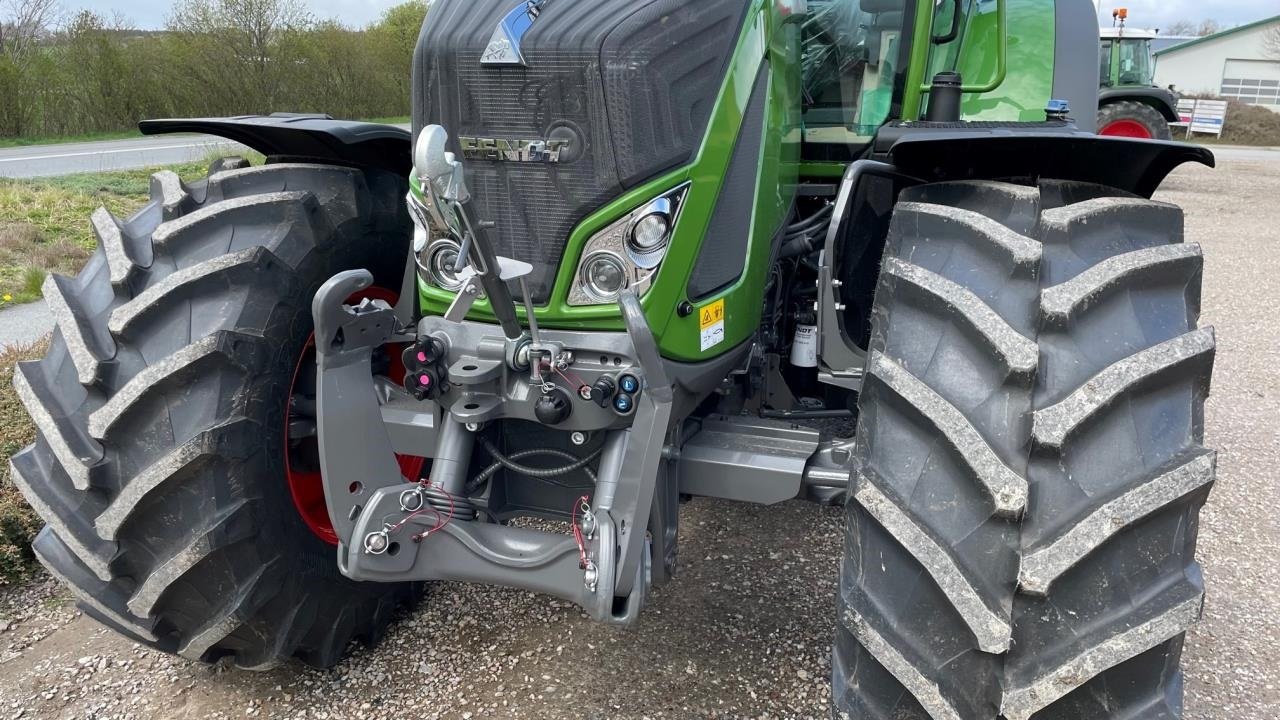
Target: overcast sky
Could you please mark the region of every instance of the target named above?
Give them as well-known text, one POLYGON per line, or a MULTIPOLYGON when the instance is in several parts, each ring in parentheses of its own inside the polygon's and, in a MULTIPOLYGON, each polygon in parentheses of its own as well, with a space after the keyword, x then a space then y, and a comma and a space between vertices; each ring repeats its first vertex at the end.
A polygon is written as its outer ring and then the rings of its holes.
MULTIPOLYGON (((1280 13, 1277 0, 1220 0, 1216 2, 1201 0, 1100 0, 1100 13, 1104 25, 1110 25, 1111 8, 1119 6, 1129 7, 1130 23, 1134 27, 1157 28, 1182 19, 1196 21, 1211 18, 1226 26, 1242 24, 1280 13)), ((162 26, 172 0, 63 0, 68 9, 88 8, 108 14, 119 12, 141 28, 156 28, 162 26)), ((349 25, 364 25, 378 18, 384 10, 396 4, 399 0, 304 0, 315 15, 321 18, 336 18, 349 25)))
POLYGON ((1101 0, 1099 4, 1101 25, 1110 27, 1112 8, 1127 7, 1129 11, 1129 26, 1144 28, 1160 28, 1179 20, 1198 22, 1205 19, 1214 19, 1226 28, 1280 14, 1280 3, 1275 0, 1220 0, 1216 2, 1206 2, 1202 0, 1101 0))

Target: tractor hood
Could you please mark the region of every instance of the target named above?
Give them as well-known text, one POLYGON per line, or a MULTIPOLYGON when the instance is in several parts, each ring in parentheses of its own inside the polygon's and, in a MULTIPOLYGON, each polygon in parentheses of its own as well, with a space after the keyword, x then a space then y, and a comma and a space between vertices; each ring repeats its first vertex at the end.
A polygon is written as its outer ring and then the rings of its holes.
POLYGON ((432 4, 415 53, 413 119, 415 135, 427 124, 440 124, 450 132, 450 150, 465 161, 477 218, 497 224, 491 234, 499 253, 535 265, 529 288, 535 303, 546 304, 571 231, 586 216, 628 188, 691 161, 702 141, 750 0, 438 0, 432 4))

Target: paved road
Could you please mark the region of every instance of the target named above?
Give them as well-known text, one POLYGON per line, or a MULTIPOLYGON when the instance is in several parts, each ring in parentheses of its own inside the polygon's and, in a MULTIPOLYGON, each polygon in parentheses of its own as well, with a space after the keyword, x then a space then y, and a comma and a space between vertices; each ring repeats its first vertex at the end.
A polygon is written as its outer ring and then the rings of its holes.
POLYGON ((1256 147, 1234 146, 1207 146, 1215 155, 1219 162, 1237 161, 1256 162, 1273 162, 1280 161, 1280 147, 1256 147))
POLYGON ((208 135, 183 135, 150 137, 134 139, 0 149, 0 177, 25 178, 56 176, 71 174, 133 169, 201 161, 211 154, 236 152, 245 149, 239 144, 208 135))
MULTIPOLYGON (((0 177, 21 178, 51 177, 70 174, 134 169, 202 161, 210 155, 241 152, 247 150, 244 146, 218 137, 206 135, 170 135, 132 139, 0 149, 0 177)), ((396 125, 407 130, 410 125, 396 125)))
POLYGON ((32 344, 52 331, 54 324, 52 317, 43 301, 6 308, 0 311, 0 349, 12 346, 20 346, 32 344))

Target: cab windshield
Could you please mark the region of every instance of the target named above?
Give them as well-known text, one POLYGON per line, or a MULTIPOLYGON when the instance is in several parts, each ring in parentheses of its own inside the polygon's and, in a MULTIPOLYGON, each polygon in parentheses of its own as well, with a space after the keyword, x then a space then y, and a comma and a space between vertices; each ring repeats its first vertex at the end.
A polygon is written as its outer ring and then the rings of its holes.
POLYGON ((803 117, 807 139, 821 142, 835 140, 837 136, 871 136, 888 119, 892 106, 895 77, 901 55, 903 19, 906 0, 810 0, 808 16, 803 26, 802 68, 804 113, 803 117))
POLYGON ((1145 39, 1120 39, 1119 44, 1118 68, 1119 70, 1118 85, 1151 85, 1153 81, 1153 63, 1149 40, 1145 39))

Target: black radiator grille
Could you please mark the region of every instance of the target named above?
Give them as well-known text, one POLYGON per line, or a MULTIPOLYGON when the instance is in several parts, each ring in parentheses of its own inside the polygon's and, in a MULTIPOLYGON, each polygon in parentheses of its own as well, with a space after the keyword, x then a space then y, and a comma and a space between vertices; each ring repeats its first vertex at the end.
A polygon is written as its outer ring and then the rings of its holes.
POLYGON ((466 160, 475 217, 497 224, 490 232, 499 253, 534 265, 529 282, 533 302, 546 304, 572 229, 587 216, 630 187, 690 160, 701 141, 747 5, 746 0, 604 0, 548 3, 520 44, 526 66, 483 65, 480 58, 500 18, 516 5, 510 0, 435 0, 415 56, 414 132, 431 122, 444 126, 451 134, 451 150, 459 154, 458 136, 515 140, 544 140, 554 132, 568 132, 581 142, 571 161, 551 164, 466 160))

